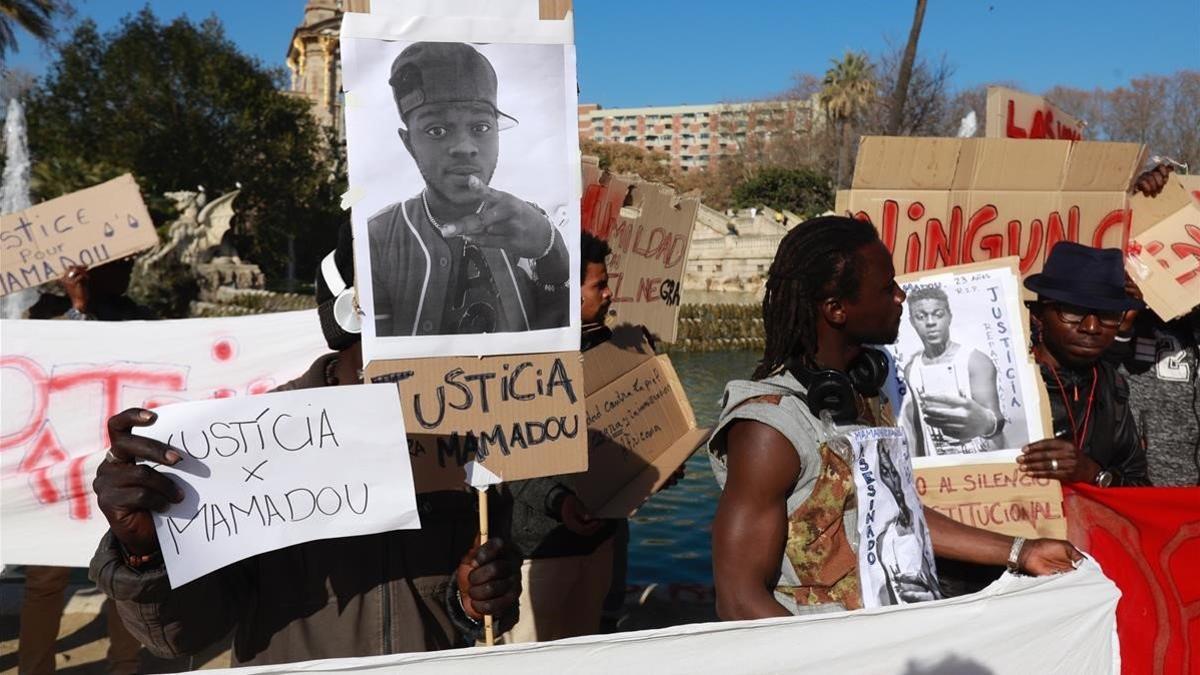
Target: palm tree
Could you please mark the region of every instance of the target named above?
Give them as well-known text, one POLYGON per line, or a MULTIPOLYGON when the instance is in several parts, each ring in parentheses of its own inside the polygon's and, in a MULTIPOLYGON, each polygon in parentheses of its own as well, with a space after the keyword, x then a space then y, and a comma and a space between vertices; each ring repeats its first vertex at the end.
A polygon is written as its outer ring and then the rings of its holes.
POLYGON ((50 39, 54 34, 53 20, 56 15, 64 10, 61 0, 0 0, 0 58, 10 51, 17 51, 15 27, 19 27, 37 39, 44 42, 50 39))
POLYGON ((849 166, 848 153, 851 147, 850 135, 855 123, 874 99, 876 87, 873 65, 864 53, 847 52, 841 60, 833 60, 831 68, 826 72, 819 98, 828 120, 838 130, 839 142, 837 184, 840 188, 846 184, 844 174, 849 166))
POLYGON ((919 37, 922 27, 927 0, 917 0, 913 22, 907 44, 902 58, 894 91, 892 95, 892 102, 887 130, 890 135, 895 135, 899 134, 907 101, 908 90, 913 70, 919 37))

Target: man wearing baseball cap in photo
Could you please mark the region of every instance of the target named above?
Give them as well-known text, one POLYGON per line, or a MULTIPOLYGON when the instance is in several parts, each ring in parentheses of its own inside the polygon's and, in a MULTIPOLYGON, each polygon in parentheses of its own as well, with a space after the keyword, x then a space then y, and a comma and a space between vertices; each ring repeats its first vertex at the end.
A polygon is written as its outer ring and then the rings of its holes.
POLYGON ((387 207, 368 220, 376 332, 380 337, 525 331, 563 326, 569 323, 569 256, 563 238, 540 208, 515 196, 489 187, 499 156, 499 131, 517 124, 515 119, 497 108, 497 76, 490 62, 472 46, 464 43, 419 42, 406 47, 392 64, 389 81, 401 122, 399 138, 417 166, 426 185, 418 195, 387 207))
POLYGON ((1051 250, 1042 272, 1028 277, 1024 286, 1039 295, 1037 301, 1030 304, 1034 351, 1048 390, 1055 437, 1026 445, 1018 461, 1026 473, 1039 478, 1051 478, 1066 482, 1084 482, 1102 486, 1150 486, 1145 452, 1129 403, 1129 386, 1113 365, 1101 358, 1113 343, 1127 312, 1143 309, 1143 302, 1128 295, 1122 257, 1119 249, 1098 249, 1063 240, 1051 250))

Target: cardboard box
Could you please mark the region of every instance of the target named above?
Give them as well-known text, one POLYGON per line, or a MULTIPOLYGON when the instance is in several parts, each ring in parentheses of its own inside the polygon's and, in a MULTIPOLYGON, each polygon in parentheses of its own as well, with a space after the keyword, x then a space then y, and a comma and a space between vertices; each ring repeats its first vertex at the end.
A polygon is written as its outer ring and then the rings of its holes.
POLYGON ((994 87, 987 88, 985 136, 989 138, 1046 139, 1082 140, 1086 122, 1062 110, 1043 97, 1003 87, 994 87))
POLYGON ((395 382, 399 387, 417 493, 463 488, 469 463, 474 462, 504 481, 580 472, 587 469, 587 437, 582 366, 578 352, 475 358, 442 358, 374 361, 364 369, 367 382, 395 382))
POLYGON ((584 370, 588 393, 586 400, 589 452, 587 473, 568 477, 567 482, 592 513, 604 518, 623 518, 631 516, 707 440, 709 430, 696 427, 694 413, 668 356, 655 356, 644 341, 635 346, 618 340, 596 346, 584 354, 584 370), (638 364, 620 374, 615 373, 632 362, 638 364))
POLYGON ((595 158, 585 158, 583 164, 584 188, 582 203, 582 226, 585 231, 609 243, 613 252, 607 263, 613 297, 614 323, 646 327, 653 335, 666 342, 675 342, 682 280, 693 227, 699 210, 699 198, 692 196, 677 197, 670 188, 633 177, 619 176, 601 171, 595 158))
POLYGON ((129 173, 107 182, 47 201, 20 212, 0 216, 0 296, 41 285, 62 278, 70 267, 79 264, 90 268, 154 247, 158 242, 154 226, 142 200, 138 186, 129 173))
POLYGON ((1098 247, 1124 248, 1130 235, 1129 186, 1142 161, 1144 146, 1128 143, 891 137, 865 137, 861 141, 852 189, 838 192, 836 210, 874 223, 892 254, 899 274, 1017 255, 1022 276, 1039 272, 1050 248, 1060 240, 1067 239, 1098 247))

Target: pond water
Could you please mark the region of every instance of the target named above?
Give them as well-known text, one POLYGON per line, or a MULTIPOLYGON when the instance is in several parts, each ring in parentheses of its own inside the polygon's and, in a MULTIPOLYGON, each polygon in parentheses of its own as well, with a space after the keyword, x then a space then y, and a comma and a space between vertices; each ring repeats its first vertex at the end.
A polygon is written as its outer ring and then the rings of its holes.
MULTIPOLYGON (((706 453, 699 452, 688 461, 686 477, 672 488, 656 495, 631 519, 628 584, 668 583, 712 584, 710 530, 720 491, 713 477, 706 453)), ((713 424, 719 411, 719 400, 728 380, 749 378, 761 353, 751 351, 727 351, 698 353, 672 353, 671 358, 694 409, 698 424, 709 427, 713 424)))

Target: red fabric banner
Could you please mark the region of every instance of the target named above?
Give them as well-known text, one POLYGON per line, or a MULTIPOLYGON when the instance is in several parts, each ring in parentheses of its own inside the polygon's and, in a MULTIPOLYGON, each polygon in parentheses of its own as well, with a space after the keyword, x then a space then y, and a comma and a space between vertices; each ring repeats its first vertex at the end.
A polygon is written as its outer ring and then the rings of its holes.
POLYGON ((1063 488, 1069 541, 1092 555, 1123 594, 1116 611, 1121 648, 1123 674, 1185 675, 1200 672, 1200 488, 1098 488, 1078 484, 1063 488))

